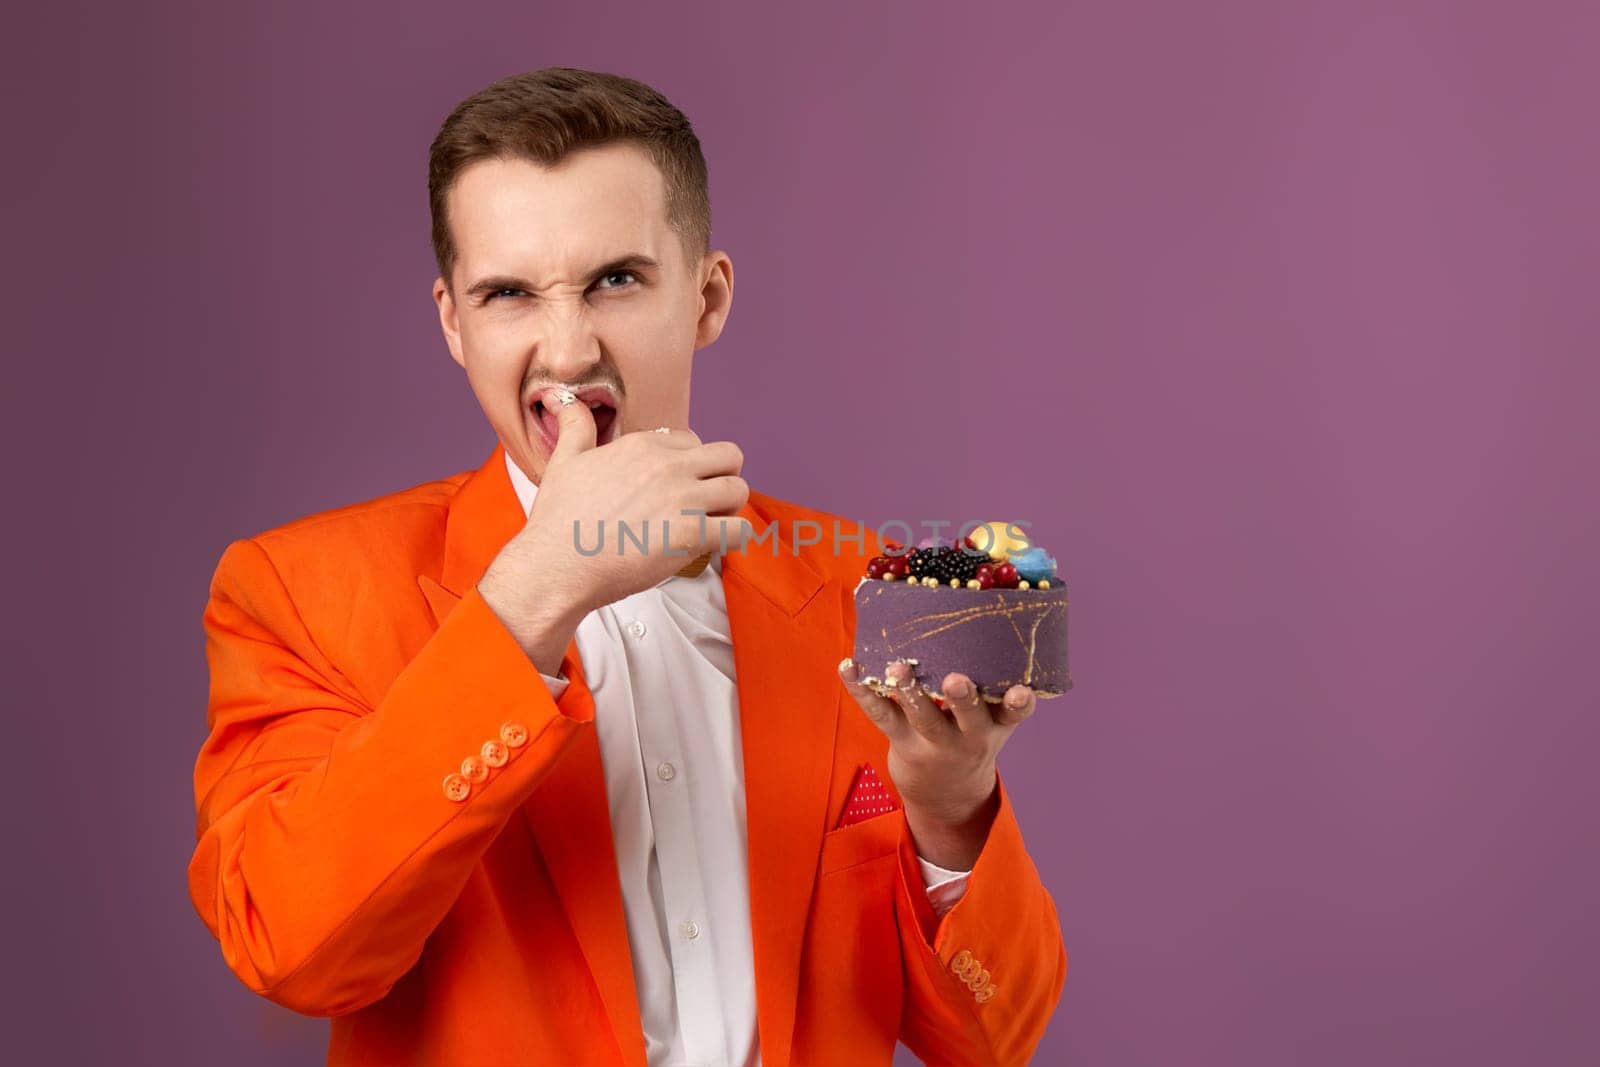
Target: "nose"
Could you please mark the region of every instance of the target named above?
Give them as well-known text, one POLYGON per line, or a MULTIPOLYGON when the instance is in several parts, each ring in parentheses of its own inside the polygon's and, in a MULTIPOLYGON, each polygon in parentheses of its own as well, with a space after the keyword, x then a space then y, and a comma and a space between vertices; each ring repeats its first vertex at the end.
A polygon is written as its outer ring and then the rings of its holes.
POLYGON ((601 350, 598 338, 588 317, 579 309, 570 313, 548 316, 536 347, 535 356, 554 380, 572 382, 584 381, 593 367, 601 361, 601 350))

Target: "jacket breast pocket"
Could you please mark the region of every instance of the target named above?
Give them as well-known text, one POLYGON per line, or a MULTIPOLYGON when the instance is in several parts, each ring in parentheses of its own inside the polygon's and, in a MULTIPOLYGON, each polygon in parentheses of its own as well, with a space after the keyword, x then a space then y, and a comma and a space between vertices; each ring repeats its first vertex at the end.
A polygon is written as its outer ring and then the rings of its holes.
POLYGON ((845 869, 896 853, 901 838, 902 814, 898 809, 824 833, 821 847, 819 875, 845 869))

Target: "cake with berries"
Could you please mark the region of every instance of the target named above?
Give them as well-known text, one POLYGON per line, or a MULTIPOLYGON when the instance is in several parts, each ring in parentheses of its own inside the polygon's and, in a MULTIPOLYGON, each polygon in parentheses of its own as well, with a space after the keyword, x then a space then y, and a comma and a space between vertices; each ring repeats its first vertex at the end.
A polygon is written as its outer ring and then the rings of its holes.
POLYGON ((887 554, 873 558, 854 592, 856 622, 853 658, 860 664, 866 683, 880 694, 889 692, 882 676, 889 663, 902 659, 911 665, 915 683, 942 704, 941 682, 948 672, 967 674, 987 702, 999 702, 1011 685, 1029 685, 1042 697, 1061 696, 1072 686, 1067 657, 1067 590, 1053 558, 1009 523, 991 521, 949 545, 923 544, 911 549, 889 544, 887 554))

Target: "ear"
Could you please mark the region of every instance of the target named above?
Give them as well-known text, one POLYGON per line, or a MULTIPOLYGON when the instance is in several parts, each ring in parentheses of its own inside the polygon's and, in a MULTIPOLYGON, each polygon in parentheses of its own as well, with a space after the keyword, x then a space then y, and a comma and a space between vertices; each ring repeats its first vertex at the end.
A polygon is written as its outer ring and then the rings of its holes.
POLYGON ((441 328, 452 358, 458 365, 465 369, 464 356, 460 336, 456 304, 448 286, 442 276, 435 279, 433 286, 433 297, 438 307, 441 328))
POLYGON ((699 299, 699 310, 694 347, 698 349, 714 342, 720 333, 731 309, 733 290, 733 270, 730 258, 722 250, 711 250, 703 258, 698 276, 702 278, 699 299))

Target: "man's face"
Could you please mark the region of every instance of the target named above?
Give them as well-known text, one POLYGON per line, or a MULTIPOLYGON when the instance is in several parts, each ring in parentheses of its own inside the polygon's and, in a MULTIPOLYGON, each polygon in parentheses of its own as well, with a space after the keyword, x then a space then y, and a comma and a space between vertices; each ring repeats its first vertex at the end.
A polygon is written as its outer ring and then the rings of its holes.
POLYGON ((437 278, 433 291, 452 358, 465 369, 478 402, 510 456, 535 484, 541 480, 553 443, 555 416, 543 412, 537 396, 546 387, 564 387, 602 402, 594 409, 599 446, 633 430, 688 426, 692 352, 716 339, 731 305, 732 271, 727 255, 712 250, 698 263, 687 263, 681 240, 667 223, 664 179, 641 146, 616 143, 573 153, 552 169, 521 159, 479 160, 463 170, 448 195, 449 224, 457 250, 453 291, 437 278))

